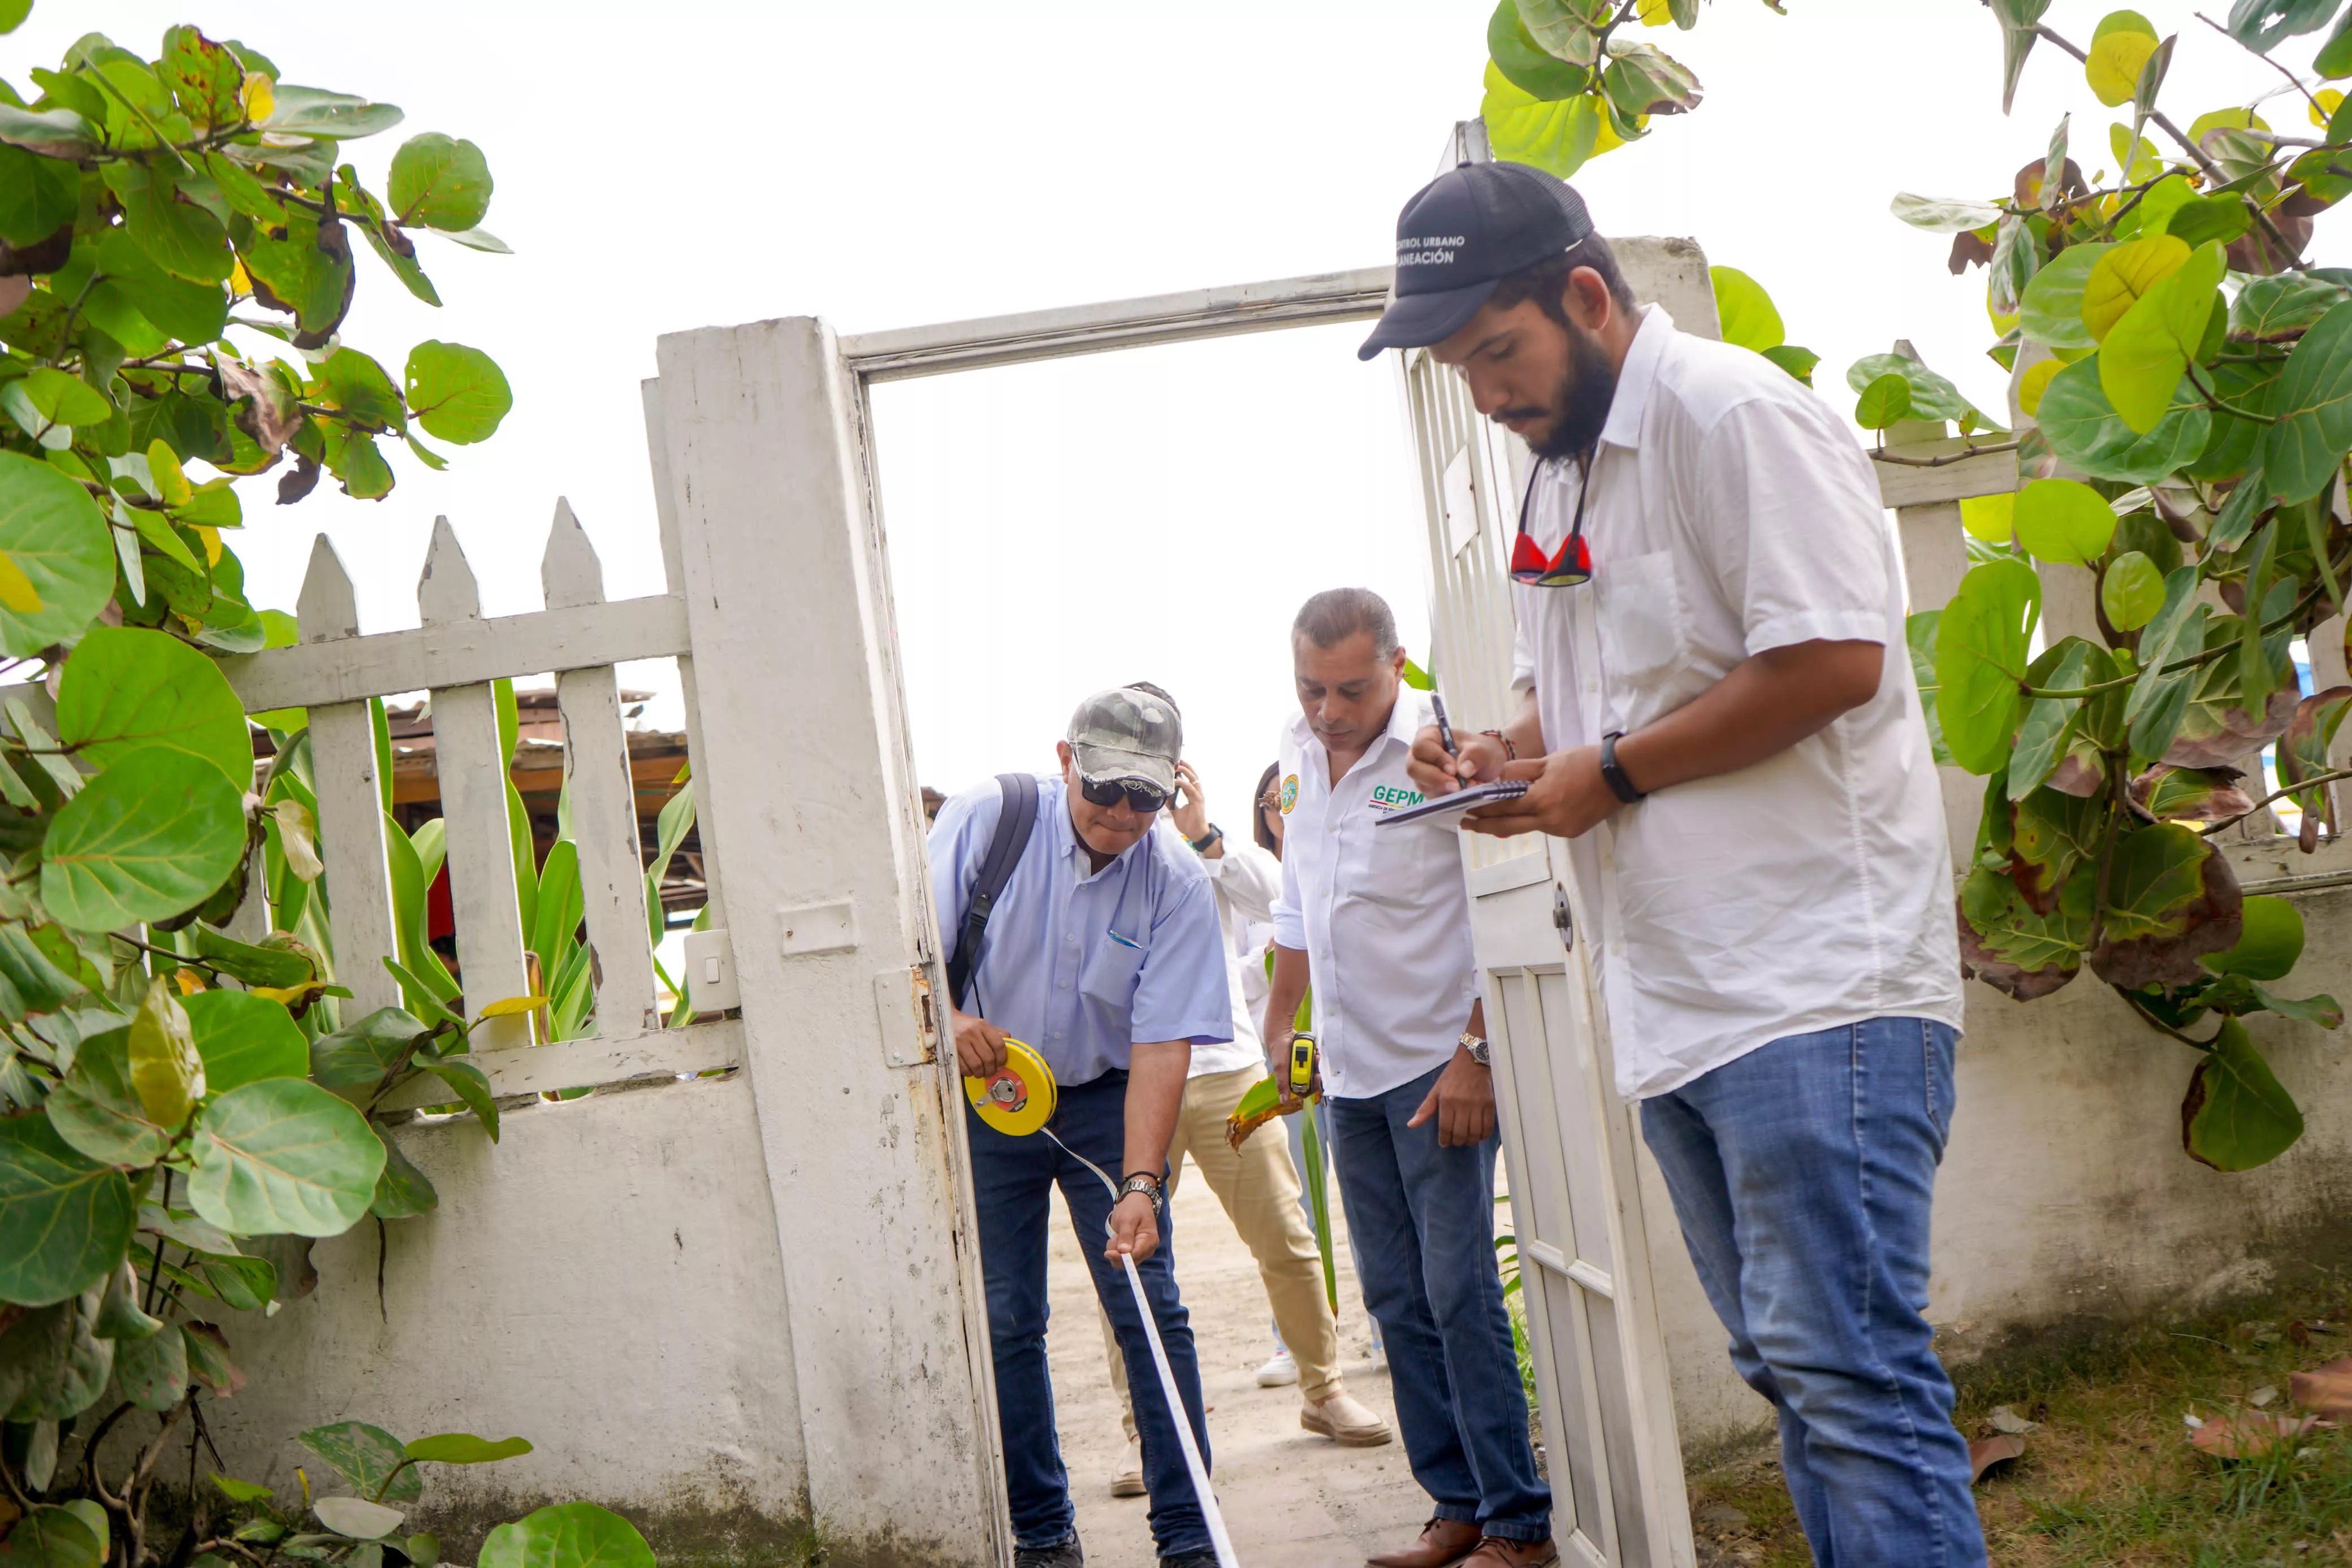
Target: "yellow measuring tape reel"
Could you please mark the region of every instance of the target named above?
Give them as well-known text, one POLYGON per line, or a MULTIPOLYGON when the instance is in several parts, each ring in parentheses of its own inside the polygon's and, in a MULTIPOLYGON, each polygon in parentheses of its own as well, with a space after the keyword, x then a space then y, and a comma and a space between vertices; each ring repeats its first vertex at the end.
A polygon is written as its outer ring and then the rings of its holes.
POLYGON ((1042 1057, 1025 1043, 1007 1038, 1005 1064, 987 1077, 965 1076, 963 1081, 968 1099, 982 1122, 1000 1132, 1018 1137, 1031 1134, 1045 1127, 1056 1107, 1056 1087, 1051 1070, 1042 1057))

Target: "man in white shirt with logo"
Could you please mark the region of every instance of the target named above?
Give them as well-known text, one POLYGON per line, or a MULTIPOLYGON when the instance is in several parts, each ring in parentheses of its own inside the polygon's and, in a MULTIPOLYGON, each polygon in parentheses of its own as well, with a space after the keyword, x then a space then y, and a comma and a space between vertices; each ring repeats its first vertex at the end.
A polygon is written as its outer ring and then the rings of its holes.
POLYGON ((1413 736, 1433 716, 1428 698, 1402 685, 1404 660, 1388 604, 1366 589, 1318 592, 1293 624, 1295 679, 1302 711, 1282 736, 1278 791, 1285 826, 1281 894, 1275 907, 1275 970, 1263 1028, 1270 1063, 1285 1062, 1297 1009, 1311 979, 1322 1088, 1328 1100, 1334 1159, 1367 1308, 1381 1325, 1399 1427, 1415 1479, 1433 1500, 1433 1517, 1414 1544, 1370 1559, 1370 1568, 1538 1568, 1558 1562, 1549 1527, 1550 1492, 1538 1473, 1493 1245, 1496 1114, 1458 840, 1443 818, 1382 827, 1381 820, 1423 798, 1406 771, 1413 736))
POLYGON ((1680 332, 1658 306, 1639 307, 1573 190, 1532 168, 1490 163, 1452 170, 1416 195, 1399 218, 1399 247, 1437 232, 1456 242, 1399 273, 1399 295, 1362 352, 1420 345, 1465 373, 1479 410, 1521 436, 1537 457, 1512 556, 1521 712, 1499 737, 1463 737, 1458 761, 1425 729, 1414 741, 1413 778, 1432 793, 1500 776, 1530 780, 1523 798, 1471 814, 1475 831, 1568 837, 1592 911, 1620 1092, 1640 1102, 1644 1137, 1663 1167, 1690 1251, 1743 1376, 1778 1409, 1784 1478, 1822 1568, 1977 1568, 1986 1558, 1950 1386, 1925 1322, 1931 1189, 1953 1110, 1952 1057, 1962 1014, 1951 870, 1937 777, 1904 644, 1902 579, 1868 459, 1819 398, 1761 356, 1680 332))

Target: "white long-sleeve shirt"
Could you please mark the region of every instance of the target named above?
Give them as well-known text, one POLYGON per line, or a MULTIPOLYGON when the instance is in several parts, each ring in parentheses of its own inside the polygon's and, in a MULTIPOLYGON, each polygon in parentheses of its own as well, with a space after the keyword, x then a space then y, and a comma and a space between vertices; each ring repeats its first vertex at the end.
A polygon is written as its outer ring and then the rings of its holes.
POLYGON ((1387 728, 1335 785, 1329 779, 1329 757, 1301 715, 1285 727, 1280 751, 1280 799, 1286 821, 1281 895, 1275 907, 1276 942, 1307 953, 1322 1075, 1328 1092, 1342 1098, 1370 1098, 1413 1080, 1451 1059, 1478 993, 1457 816, 1442 815, 1389 828, 1378 825, 1387 814, 1423 800, 1405 768, 1413 737, 1434 718, 1426 695, 1401 688, 1387 728))

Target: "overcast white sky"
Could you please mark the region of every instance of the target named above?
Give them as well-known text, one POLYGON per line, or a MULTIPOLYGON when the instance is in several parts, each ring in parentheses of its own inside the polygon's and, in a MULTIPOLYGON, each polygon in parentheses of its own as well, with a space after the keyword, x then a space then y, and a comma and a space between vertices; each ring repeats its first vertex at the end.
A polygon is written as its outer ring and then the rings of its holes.
MULTIPOLYGON (((397 453, 398 489, 378 504, 320 490, 298 507, 272 507, 275 473, 247 484, 244 554, 256 603, 292 610, 312 533, 325 528, 354 574, 368 631, 415 623, 414 585, 434 515, 451 517, 494 614, 539 607, 538 562, 555 496, 568 495, 600 549, 614 596, 654 591, 661 580, 637 392, 661 332, 814 312, 849 332, 1383 263, 1398 205, 1431 175, 1451 123, 1477 112, 1488 0, 1200 0, 1181 8, 1051 4, 530 5, 515 0, 407 0, 393 11, 242 0, 38 0, 31 21, 0 44, 0 74, 19 84, 90 26, 152 55, 164 26, 187 20, 268 52, 291 81, 368 94, 405 107, 404 127, 354 147, 373 185, 403 136, 432 129, 478 141, 499 183, 487 224, 519 253, 498 258, 419 239, 446 308, 416 304, 367 256, 345 340, 397 369, 416 340, 454 339, 491 351, 513 380, 517 407, 498 436, 434 476, 397 453)), ((1391 366, 1357 362, 1355 327, 1305 330, 888 385, 877 392, 881 465, 919 773, 950 790, 1013 767, 1045 767, 1074 701, 1096 686, 1150 677, 1178 696, 1218 815, 1235 828, 1290 703, 1286 625, 1307 592, 1350 581, 1387 593, 1416 653, 1426 646, 1423 569, 1391 366)), ((1905 336, 1986 408, 2000 407, 2001 373, 1983 357, 1982 274, 1946 276, 1945 242, 1886 215, 1893 192, 1994 195, 2071 108, 2085 170, 2107 166, 2107 120, 2071 59, 2037 50, 2011 121, 1999 115, 1999 35, 1977 0, 1791 0, 1785 18, 1754 0, 1715 0, 1696 33, 1650 35, 1699 72, 1708 99, 1697 113, 1591 164, 1576 180, 1605 233, 1685 235, 1764 282, 1842 411, 1845 365, 1905 336)), ((2138 0, 2162 30, 2184 34, 2166 103, 2178 120, 2268 90, 2276 75, 2198 23, 2182 0, 2138 0)), ((2046 20, 2084 41, 2106 5, 2059 0, 2046 20)), ((2343 220, 2329 215, 2316 248, 2342 256, 2343 220)), ((776 722, 788 735, 800 708, 779 691, 776 722)), ((2285 131, 2301 108, 2275 103, 2268 117, 2285 131)))

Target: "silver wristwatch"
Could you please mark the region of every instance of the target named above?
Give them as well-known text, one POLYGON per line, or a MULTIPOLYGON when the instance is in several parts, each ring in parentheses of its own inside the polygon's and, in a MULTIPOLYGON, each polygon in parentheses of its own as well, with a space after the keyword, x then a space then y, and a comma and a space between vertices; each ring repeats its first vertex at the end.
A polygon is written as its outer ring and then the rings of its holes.
POLYGON ((1139 1172, 1127 1176, 1119 1187, 1119 1197, 1139 1193, 1145 1196, 1157 1205, 1163 1190, 1163 1185, 1159 1178, 1149 1174, 1139 1172))
POLYGON ((1489 1042, 1480 1036, 1465 1030, 1459 1037, 1458 1041, 1474 1061, 1482 1066, 1491 1066, 1489 1042))

